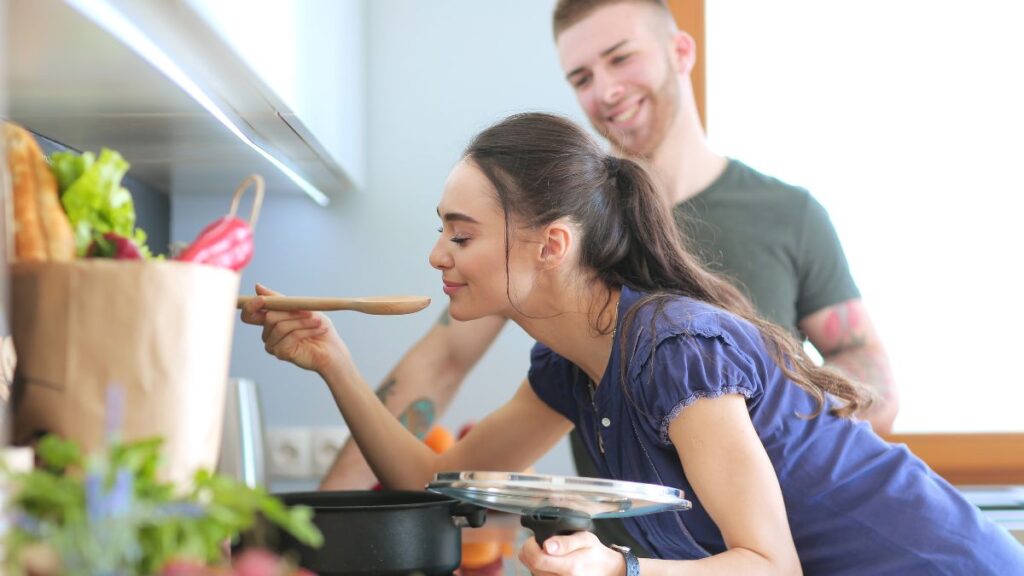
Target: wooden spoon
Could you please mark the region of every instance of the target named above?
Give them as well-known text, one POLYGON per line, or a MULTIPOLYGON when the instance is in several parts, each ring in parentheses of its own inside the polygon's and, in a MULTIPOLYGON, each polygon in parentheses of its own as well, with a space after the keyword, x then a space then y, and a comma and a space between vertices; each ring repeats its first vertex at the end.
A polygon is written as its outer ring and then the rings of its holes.
MULTIPOLYGON (((300 310, 323 311, 349 310, 376 315, 397 315, 414 313, 426 308, 430 302, 430 298, 423 296, 383 296, 348 298, 265 296, 265 309, 279 311, 296 311, 300 310)), ((239 296, 237 303, 239 309, 255 296, 239 296)))

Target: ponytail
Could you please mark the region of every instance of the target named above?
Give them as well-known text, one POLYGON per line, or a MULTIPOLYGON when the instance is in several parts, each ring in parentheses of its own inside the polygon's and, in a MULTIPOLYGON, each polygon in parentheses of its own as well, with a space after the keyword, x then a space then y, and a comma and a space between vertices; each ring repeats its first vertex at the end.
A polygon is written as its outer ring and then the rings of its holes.
MULTIPOLYGON (((581 229, 580 265, 594 274, 596 280, 611 288, 626 286, 650 294, 632 307, 622 320, 626 331, 634 320, 638 308, 652 302, 661 307, 673 296, 684 296, 720 307, 750 322, 758 329, 772 358, 786 376, 818 400, 817 416, 826 404, 826 394, 841 401, 831 412, 846 417, 872 403, 867 389, 826 368, 815 365, 791 333, 759 317, 749 300, 734 286, 708 270, 685 248, 685 241, 667 205, 644 168, 633 160, 606 155, 585 132, 568 120, 556 116, 533 113, 512 116, 479 134, 467 149, 465 156, 475 162, 494 186, 508 223, 512 214, 528 226, 542 226, 564 217, 572 219, 581 229)), ((610 295, 598 317, 609 324, 593 326, 600 333, 610 333, 612 316, 604 312, 611 304, 610 295)), ((626 348, 621 349, 624 367, 626 348)))
MULTIPOLYGON (((628 257, 607 271, 610 278, 618 277, 620 284, 653 294, 631 309, 624 318, 624 332, 628 332, 638 310, 643 304, 653 301, 665 301, 671 295, 682 295, 717 306, 745 319, 758 329, 774 362, 788 378, 803 388, 817 400, 818 408, 811 416, 817 416, 826 404, 826 394, 840 399, 840 404, 830 411, 837 415, 848 416, 870 405, 873 399, 865 388, 846 379, 837 372, 815 365, 798 341, 786 330, 762 318, 741 291, 722 277, 709 271, 685 247, 685 236, 674 223, 668 207, 656 190, 648 173, 635 161, 624 159, 619 162, 617 182, 627 220, 626 227, 634 232, 628 257)), ((621 348, 620 366, 625 366, 625 348, 621 348)))

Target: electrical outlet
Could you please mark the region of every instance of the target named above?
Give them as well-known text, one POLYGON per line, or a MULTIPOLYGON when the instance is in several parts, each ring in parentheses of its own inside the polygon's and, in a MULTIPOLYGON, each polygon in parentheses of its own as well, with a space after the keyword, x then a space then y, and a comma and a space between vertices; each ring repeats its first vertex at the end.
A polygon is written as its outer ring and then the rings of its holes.
POLYGON ((321 427, 311 429, 311 452, 312 470, 314 475, 321 477, 327 473, 341 448, 349 437, 349 430, 344 427, 321 427))
POLYGON ((266 433, 268 471, 270 476, 276 478, 308 478, 313 475, 311 453, 311 430, 307 428, 293 427, 269 428, 266 433))

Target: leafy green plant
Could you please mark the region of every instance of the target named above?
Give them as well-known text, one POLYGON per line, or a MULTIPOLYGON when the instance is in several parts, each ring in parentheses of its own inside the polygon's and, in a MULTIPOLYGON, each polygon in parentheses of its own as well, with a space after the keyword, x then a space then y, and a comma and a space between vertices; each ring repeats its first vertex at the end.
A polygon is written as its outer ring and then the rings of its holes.
POLYGON ((112 444, 105 452, 85 457, 76 444, 48 435, 35 448, 40 465, 31 472, 10 475, 15 519, 7 540, 8 573, 18 574, 20 553, 40 544, 51 549, 60 560, 63 573, 72 576, 120 576, 157 574, 171 561, 189 559, 213 566, 224 562, 224 543, 256 525, 259 515, 292 534, 297 540, 314 547, 322 546, 322 536, 311 520, 313 511, 303 506, 287 507, 263 490, 250 488, 230 478, 203 471, 196 472, 191 485, 181 494, 175 486, 158 479, 161 438, 112 444))

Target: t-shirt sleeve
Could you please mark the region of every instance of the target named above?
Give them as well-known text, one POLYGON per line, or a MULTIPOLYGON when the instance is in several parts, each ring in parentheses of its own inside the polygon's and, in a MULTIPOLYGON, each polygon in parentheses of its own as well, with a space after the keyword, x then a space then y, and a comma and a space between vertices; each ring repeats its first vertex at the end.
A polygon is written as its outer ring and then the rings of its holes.
POLYGON ((542 401, 574 423, 577 417, 578 405, 572 394, 573 365, 541 343, 535 343, 531 351, 531 360, 528 375, 528 380, 532 389, 542 401))
POLYGON ((669 425, 685 409, 701 398, 715 398, 728 394, 739 394, 749 400, 761 394, 762 390, 753 361, 747 355, 720 336, 680 334, 666 339, 659 343, 650 363, 638 376, 640 380, 636 385, 643 410, 652 417, 652 424, 658 426, 657 433, 663 445, 671 445, 668 432, 669 425))
POLYGON ((800 246, 800 257, 798 265, 799 289, 797 307, 798 321, 815 312, 835 304, 860 297, 860 293, 851 274, 848 263, 837 233, 824 207, 808 194, 806 208, 804 213, 800 246))

